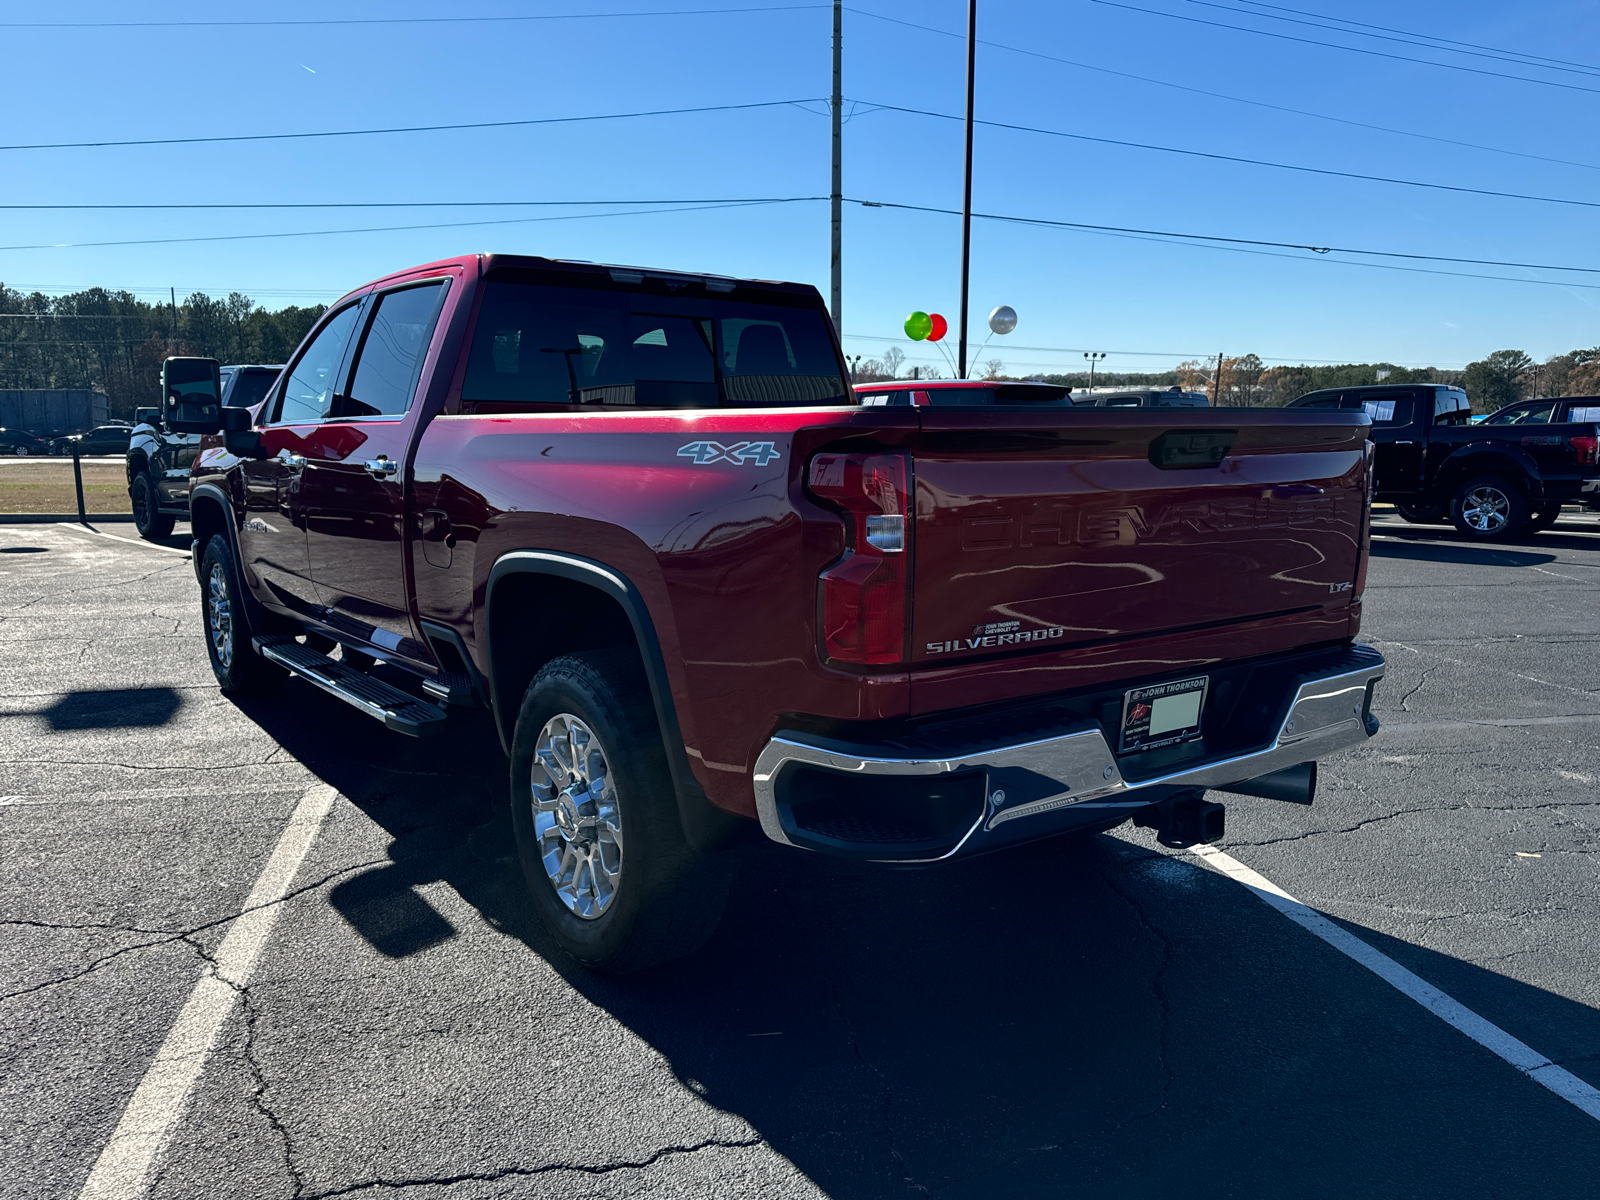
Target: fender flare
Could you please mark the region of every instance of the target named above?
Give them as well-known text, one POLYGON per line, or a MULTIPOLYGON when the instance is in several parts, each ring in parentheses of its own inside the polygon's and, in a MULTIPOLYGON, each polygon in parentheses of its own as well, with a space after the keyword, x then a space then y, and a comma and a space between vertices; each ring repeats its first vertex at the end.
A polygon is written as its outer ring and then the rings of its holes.
POLYGON ((502 696, 497 675, 493 641, 493 605, 498 583, 514 573, 553 576, 590 586, 615 600, 629 619, 644 668, 660 728, 683 832, 693 848, 704 852, 722 847, 751 823, 712 804, 690 768, 661 649, 652 616, 641 593, 624 574, 600 562, 564 552, 520 548, 501 555, 491 568, 485 588, 484 651, 488 689, 495 722, 508 755, 515 712, 522 698, 502 696))
MULTIPOLYGON (((202 483, 191 487, 189 497, 191 520, 195 510, 196 501, 210 501, 216 503, 223 513, 223 535, 227 540, 236 570, 241 575, 237 581, 243 604, 247 626, 251 632, 259 632, 268 628, 268 615, 250 590, 242 576, 243 566, 237 535, 237 518, 231 498, 215 483, 202 483)), ((201 575, 205 547, 197 546, 191 556, 198 584, 204 587, 204 580, 201 575)))

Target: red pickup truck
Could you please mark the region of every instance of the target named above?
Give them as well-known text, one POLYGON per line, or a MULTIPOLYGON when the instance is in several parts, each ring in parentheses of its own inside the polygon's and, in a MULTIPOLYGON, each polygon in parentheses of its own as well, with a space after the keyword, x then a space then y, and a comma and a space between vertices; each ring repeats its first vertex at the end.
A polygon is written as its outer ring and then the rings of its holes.
MULTIPOLYGON (((211 663, 225 692, 265 691, 293 672, 406 734, 437 732, 450 705, 487 709, 510 759, 510 812, 533 899, 558 941, 583 963, 622 971, 688 952, 714 928, 726 886, 726 848, 747 831, 824 854, 923 863, 1136 819, 1176 845, 1220 837, 1222 807, 1203 799, 1208 788, 1310 802, 1317 757, 1366 741, 1382 656, 1358 643, 1373 453, 1363 412, 1072 408, 1004 395, 983 406, 858 406, 821 296, 809 286, 486 254, 433 263, 362 286, 331 307, 255 411, 216 408, 193 381, 169 424, 210 435, 191 472, 194 545, 211 663)), ((205 360, 170 361, 173 378, 203 378, 205 360)))

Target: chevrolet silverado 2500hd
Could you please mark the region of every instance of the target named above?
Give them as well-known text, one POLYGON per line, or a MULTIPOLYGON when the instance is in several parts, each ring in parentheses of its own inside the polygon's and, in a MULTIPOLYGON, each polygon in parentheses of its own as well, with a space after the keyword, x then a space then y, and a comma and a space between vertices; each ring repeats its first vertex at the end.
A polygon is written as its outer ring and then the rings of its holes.
POLYGON ((857 406, 826 309, 813 287, 485 254, 398 272, 348 294, 310 332, 257 413, 188 404, 168 424, 212 435, 192 466, 190 502, 209 657, 226 692, 266 691, 293 672, 406 734, 438 732, 451 705, 488 709, 509 755, 511 818, 531 895, 557 940, 581 962, 622 971, 688 951, 710 932, 720 910, 727 846, 746 830, 817 853, 921 863, 1135 819, 1178 845, 1219 836, 1221 807, 1203 800, 1206 788, 1309 801, 1318 757, 1365 742, 1383 658, 1357 641, 1367 558, 1371 423, 1362 412, 1073 407, 1013 400, 980 406, 857 406))

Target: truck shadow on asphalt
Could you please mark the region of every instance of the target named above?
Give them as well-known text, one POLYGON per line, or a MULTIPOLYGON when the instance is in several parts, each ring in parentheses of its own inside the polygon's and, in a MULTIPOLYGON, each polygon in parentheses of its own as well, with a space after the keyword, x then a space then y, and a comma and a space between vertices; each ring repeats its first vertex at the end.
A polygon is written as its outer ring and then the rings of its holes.
MULTIPOLYGON (((1593 1122, 1230 882, 1187 859, 1112 836, 1042 843, 933 869, 891 871, 757 844, 744 850, 724 922, 708 945, 689 958, 624 980, 592 976, 567 961, 540 929, 509 848, 503 759, 488 721, 454 718, 444 744, 404 741, 295 681, 288 696, 245 710, 316 775, 342 792, 391 837, 391 863, 339 884, 331 899, 355 931, 390 958, 444 952, 457 933, 414 889, 442 879, 498 931, 548 961, 569 985, 663 1055, 683 1085, 744 1122, 835 1200, 912 1196, 1435 1196, 1580 1195, 1600 1176, 1600 1142, 1593 1122)), ((1600 1014, 1583 1004, 1352 924, 1355 933, 1535 1048, 1600 1083, 1600 1014)), ((536 1129, 504 1134, 537 1141, 536 1129)))
POLYGON ((183 704, 183 695, 170 687, 157 687, 99 690, 82 690, 66 693, 44 708, 10 711, 7 715, 43 717, 55 732, 123 728, 155 728, 169 723, 183 704))
POLYGON ((1556 561, 1556 554, 1531 552, 1494 546, 1456 543, 1431 539, 1400 542, 1375 537, 1371 546, 1371 557, 1378 558, 1446 563, 1450 564, 1513 567, 1533 567, 1556 561))

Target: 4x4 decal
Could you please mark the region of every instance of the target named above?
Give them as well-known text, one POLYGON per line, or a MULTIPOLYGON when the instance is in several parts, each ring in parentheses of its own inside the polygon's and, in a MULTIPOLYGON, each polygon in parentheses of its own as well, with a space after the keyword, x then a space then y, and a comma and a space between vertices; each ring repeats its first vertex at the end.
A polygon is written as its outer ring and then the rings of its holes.
POLYGON ((758 466, 764 466, 781 457, 772 441, 742 442, 726 446, 713 441, 697 441, 686 444, 677 450, 677 456, 692 458, 697 465, 705 465, 725 461, 740 465, 751 463, 758 466))

